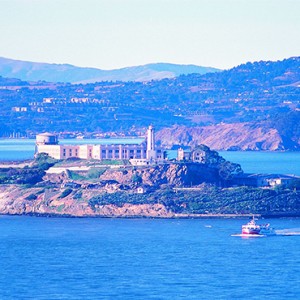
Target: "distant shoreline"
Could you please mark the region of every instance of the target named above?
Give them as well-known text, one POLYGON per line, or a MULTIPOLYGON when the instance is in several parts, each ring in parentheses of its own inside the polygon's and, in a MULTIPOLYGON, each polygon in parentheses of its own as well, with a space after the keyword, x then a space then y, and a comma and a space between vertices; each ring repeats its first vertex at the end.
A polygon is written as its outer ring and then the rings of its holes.
POLYGON ((295 213, 293 214, 284 213, 280 213, 272 215, 267 214, 260 215, 262 214, 197 214, 193 215, 189 214, 190 215, 184 214, 176 214, 170 217, 166 216, 142 216, 144 215, 138 216, 139 215, 133 216, 120 216, 116 215, 114 216, 92 215, 85 215, 80 216, 67 214, 58 214, 44 213, 46 214, 38 213, 34 213, 12 214, 0 214, 0 218, 2 216, 14 217, 12 216, 18 216, 46 218, 68 218, 72 219, 76 218, 81 219, 89 218, 96 219, 158 219, 156 220, 165 219, 173 220, 180 219, 247 219, 253 217, 262 219, 279 218, 300 218, 300 214, 295 213))

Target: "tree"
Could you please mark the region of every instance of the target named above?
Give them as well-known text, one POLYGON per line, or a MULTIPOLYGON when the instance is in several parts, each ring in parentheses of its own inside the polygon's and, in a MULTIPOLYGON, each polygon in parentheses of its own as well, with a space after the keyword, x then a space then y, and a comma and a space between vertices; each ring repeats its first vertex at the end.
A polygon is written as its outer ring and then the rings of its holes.
POLYGON ((46 170, 53 166, 58 160, 55 159, 50 157, 48 154, 44 153, 39 153, 35 158, 34 165, 32 166, 42 170, 46 170))
POLYGON ((238 174, 243 173, 243 171, 240 164, 229 162, 231 161, 226 161, 219 165, 219 173, 220 177, 224 180, 228 180, 232 178, 234 175, 238 174))

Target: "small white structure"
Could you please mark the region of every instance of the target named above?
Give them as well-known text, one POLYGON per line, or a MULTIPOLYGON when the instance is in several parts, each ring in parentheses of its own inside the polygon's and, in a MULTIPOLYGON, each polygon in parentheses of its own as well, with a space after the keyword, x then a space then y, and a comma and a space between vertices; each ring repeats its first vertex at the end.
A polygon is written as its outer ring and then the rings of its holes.
POLYGON ((138 166, 145 166, 149 165, 149 160, 147 159, 131 159, 129 160, 131 165, 138 166))
POLYGON ((154 130, 153 126, 150 125, 147 131, 147 157, 145 157, 149 160, 156 159, 155 143, 154 136, 154 130))
POLYGON ((265 187, 273 187, 280 186, 284 187, 289 185, 293 183, 300 182, 300 177, 294 175, 280 174, 262 174, 246 173, 242 173, 234 176, 233 180, 233 184, 240 186, 244 186, 265 187))
POLYGON ((181 148, 180 147, 177 151, 177 160, 181 161, 188 160, 195 162, 201 163, 205 163, 206 152, 202 149, 197 148, 190 150, 185 150, 181 148))
POLYGON ((36 145, 56 145, 58 144, 58 140, 57 135, 49 133, 43 133, 36 136, 36 145))
POLYGON ((300 180, 299 177, 286 175, 275 175, 272 177, 271 175, 269 178, 265 178, 265 184, 271 187, 280 186, 287 186, 293 182, 298 181, 300 180))
POLYGON ((177 151, 177 160, 182 161, 191 159, 190 158, 190 150, 184 150, 183 148, 179 148, 177 151))
POLYGON ((145 191, 144 187, 139 187, 136 189, 136 193, 139 194, 144 194, 145 192, 145 191))

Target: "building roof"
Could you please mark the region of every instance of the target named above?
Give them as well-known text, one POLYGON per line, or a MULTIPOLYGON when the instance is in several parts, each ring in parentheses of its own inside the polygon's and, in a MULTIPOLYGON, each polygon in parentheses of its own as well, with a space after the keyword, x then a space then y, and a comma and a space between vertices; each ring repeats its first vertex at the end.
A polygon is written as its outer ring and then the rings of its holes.
POLYGON ((37 134, 37 136, 57 136, 57 135, 52 133, 46 132, 45 133, 37 134))

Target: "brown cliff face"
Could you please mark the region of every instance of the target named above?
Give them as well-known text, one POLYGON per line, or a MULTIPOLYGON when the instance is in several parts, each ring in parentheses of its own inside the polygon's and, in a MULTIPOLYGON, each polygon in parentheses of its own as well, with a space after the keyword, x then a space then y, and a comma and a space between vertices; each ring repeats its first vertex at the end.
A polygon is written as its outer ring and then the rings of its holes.
MULTIPOLYGON (((194 127, 190 128, 182 126, 174 126, 171 128, 167 128, 157 132, 156 139, 165 147, 170 148, 174 145, 192 146, 204 144, 213 149, 218 150, 268 150, 272 151, 279 150, 286 150, 290 149, 291 141, 286 141, 281 137, 276 129, 250 123, 237 123, 233 124, 223 124, 201 127, 194 127)), ((300 148, 300 145, 293 143, 293 148, 300 148)))
POLYGON ((158 217, 173 217, 174 213, 170 212, 163 204, 155 203, 151 204, 147 203, 143 204, 132 204, 126 203, 122 206, 118 206, 113 204, 99 205, 94 209, 92 209, 87 200, 93 196, 99 194, 99 190, 90 191, 82 190, 82 198, 77 200, 74 196, 76 192, 75 190, 70 196, 60 199, 61 189, 53 189, 49 192, 40 193, 38 197, 34 200, 27 200, 28 196, 33 193, 37 194, 42 190, 39 188, 31 188, 24 190, 22 187, 14 185, 0 186, 0 214, 21 215, 23 214, 69 216, 78 217, 158 217))
POLYGON ((165 184, 176 186, 183 186, 192 184, 199 184, 203 182, 216 182, 218 179, 218 175, 217 170, 209 168, 204 165, 197 163, 189 163, 185 164, 166 164, 158 165, 151 167, 143 168, 135 170, 114 170, 108 169, 105 173, 100 176, 100 180, 112 180, 117 182, 120 184, 124 184, 129 185, 134 183, 134 178, 140 178, 139 182, 145 185, 153 186, 157 186, 165 184))

